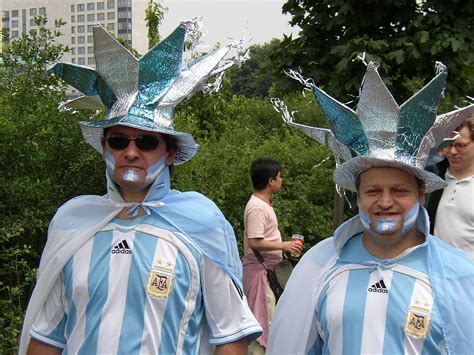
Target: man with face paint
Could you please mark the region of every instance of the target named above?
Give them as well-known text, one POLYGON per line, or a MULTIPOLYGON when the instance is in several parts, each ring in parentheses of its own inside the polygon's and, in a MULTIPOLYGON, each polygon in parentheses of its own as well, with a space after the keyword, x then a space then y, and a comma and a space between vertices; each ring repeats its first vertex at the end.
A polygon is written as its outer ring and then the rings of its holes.
POLYGON ((186 33, 199 27, 195 22, 184 22, 166 39, 137 60, 101 27, 94 27, 94 38, 96 70, 65 63, 56 64, 50 71, 87 95, 68 104, 97 109, 98 101, 107 108, 106 120, 80 123, 84 140, 101 153, 106 166, 107 194, 103 196, 80 196, 67 202, 58 210, 49 227, 48 238, 41 260, 36 285, 25 316, 19 354, 42 354, 210 354, 214 346, 216 354, 246 354, 248 343, 261 335, 262 330, 249 308, 243 292, 242 271, 235 236, 231 226, 214 203, 197 192, 179 192, 170 188, 170 170, 173 165, 184 163, 195 155, 198 147, 191 134, 175 130, 172 123, 173 110, 181 100, 188 97, 212 75, 221 71, 217 66, 231 47, 223 47, 183 66, 182 57, 186 33))
POLYGON ((333 237, 323 240, 305 254, 293 272, 276 309, 270 331, 267 354, 470 354, 474 346, 472 294, 474 287, 474 265, 463 253, 429 234, 429 219, 423 206, 424 194, 443 187, 445 183, 437 176, 423 169, 430 152, 447 136, 472 106, 436 118, 437 104, 446 80, 446 68, 439 63, 437 76, 421 90, 399 108, 383 82, 374 63, 369 63, 363 82, 356 111, 336 101, 309 81, 302 80, 313 91, 332 131, 292 123, 312 137, 328 134, 323 142, 333 149, 337 159, 348 160, 335 169, 334 178, 336 184, 357 194, 358 214, 341 225, 335 232, 333 237))

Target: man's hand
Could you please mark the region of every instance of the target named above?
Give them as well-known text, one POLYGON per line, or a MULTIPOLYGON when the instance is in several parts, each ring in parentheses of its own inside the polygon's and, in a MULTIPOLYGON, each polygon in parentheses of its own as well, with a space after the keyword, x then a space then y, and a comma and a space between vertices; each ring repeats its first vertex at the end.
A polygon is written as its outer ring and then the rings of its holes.
POLYGON ((291 254, 299 255, 302 251, 302 245, 297 244, 290 241, 286 241, 282 242, 283 246, 282 245, 282 250, 290 253, 291 254))

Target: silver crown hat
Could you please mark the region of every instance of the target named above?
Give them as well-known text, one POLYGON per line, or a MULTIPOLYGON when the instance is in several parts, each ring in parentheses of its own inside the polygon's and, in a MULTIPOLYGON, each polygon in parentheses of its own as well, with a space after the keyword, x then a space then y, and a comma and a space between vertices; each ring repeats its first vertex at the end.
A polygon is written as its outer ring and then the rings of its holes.
POLYGON ((150 50, 138 60, 102 27, 98 25, 93 27, 95 70, 88 67, 66 63, 58 63, 49 69, 47 73, 59 75, 64 81, 85 95, 64 103, 64 107, 75 109, 107 110, 105 120, 79 123, 86 142, 102 154, 101 142, 104 128, 121 125, 172 135, 177 139, 177 152, 174 163, 178 165, 189 160, 196 154, 198 147, 192 135, 174 129, 173 116, 175 108, 183 99, 188 98, 201 88, 206 80, 222 71, 217 66, 233 46, 229 45, 213 51, 188 63, 183 62, 184 45, 187 32, 195 30, 197 23, 190 21, 182 23, 165 39, 150 50))
POLYGON ((429 156, 439 147, 443 140, 462 122, 474 113, 474 105, 472 105, 437 116, 437 108, 446 83, 447 69, 442 63, 437 63, 437 75, 425 86, 399 107, 378 73, 376 63, 370 62, 363 80, 356 111, 337 101, 315 85, 310 80, 306 80, 291 70, 288 75, 301 82, 312 91, 331 129, 318 128, 294 123, 291 114, 277 99, 274 103, 274 108, 283 113, 284 120, 297 127, 309 136, 331 149, 336 157, 336 161, 347 161, 338 165, 334 173, 334 180, 339 187, 355 191, 357 177, 364 171, 374 167, 393 167, 407 171, 422 180, 426 185, 426 191, 430 192, 445 187, 446 183, 438 176, 423 169, 429 156))

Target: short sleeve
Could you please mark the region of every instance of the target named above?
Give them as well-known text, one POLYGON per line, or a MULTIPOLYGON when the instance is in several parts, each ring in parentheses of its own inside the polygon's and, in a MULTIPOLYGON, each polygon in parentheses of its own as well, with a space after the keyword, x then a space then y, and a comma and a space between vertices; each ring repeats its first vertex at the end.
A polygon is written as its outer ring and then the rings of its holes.
POLYGON ((245 231, 247 238, 265 238, 265 227, 267 223, 266 213, 261 207, 255 206, 250 208, 247 214, 246 218, 245 231))
POLYGON ((209 345, 220 345, 233 342, 248 336, 250 342, 262 334, 262 329, 248 306, 246 298, 233 282, 231 278, 220 268, 214 263, 206 257, 203 257, 203 262, 201 274, 205 313, 208 326, 209 340, 209 345))
POLYGON ((62 279, 60 276, 56 281, 47 298, 43 307, 39 313, 30 331, 31 337, 43 343, 62 349, 66 347, 65 327, 67 318, 63 301, 63 286, 62 279))

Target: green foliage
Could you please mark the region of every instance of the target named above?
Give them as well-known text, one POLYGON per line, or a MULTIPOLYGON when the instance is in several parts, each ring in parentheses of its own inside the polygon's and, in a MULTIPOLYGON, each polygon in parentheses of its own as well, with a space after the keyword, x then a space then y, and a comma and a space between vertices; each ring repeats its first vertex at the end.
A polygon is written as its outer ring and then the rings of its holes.
POLYGON ((149 0, 147 8, 145 10, 145 17, 146 25, 148 28, 148 48, 150 49, 160 42, 161 39, 159 33, 159 26, 162 22, 164 18, 164 14, 168 9, 157 1, 153 0, 149 0))
POLYGON ((0 260, 3 266, 0 272, 0 328, 4 330, 0 338, 0 349, 5 353, 15 353, 23 315, 33 283, 41 252, 45 243, 48 224, 58 206, 73 196, 83 193, 101 193, 104 188, 98 188, 97 183, 103 180, 100 165, 96 157, 89 159, 92 154, 82 141, 76 121, 81 118, 66 112, 59 112, 57 108, 59 102, 64 99, 62 86, 55 77, 47 77, 44 72, 48 65, 57 60, 67 48, 54 43, 62 23, 58 21, 54 30, 47 30, 45 18, 37 18, 39 27, 37 32, 32 31, 13 41, 7 50, 0 54, 0 59, 3 63, 0 80, 0 150, 0 165, 2 173, 0 177, 0 260))
POLYGON ((473 94, 474 54, 474 25, 474 2, 457 0, 448 2, 441 0, 415 1, 409 0, 394 1, 390 0, 375 2, 371 0, 335 0, 310 1, 288 0, 283 7, 283 11, 292 15, 291 24, 301 27, 300 38, 284 38, 281 48, 273 52, 271 59, 279 69, 291 68, 296 69, 301 67, 305 76, 312 78, 330 94, 342 100, 350 100, 352 95, 356 96, 364 73, 362 65, 359 61, 353 61, 360 52, 367 52, 367 60, 373 60, 380 64, 380 73, 400 104, 434 76, 434 65, 437 60, 448 66, 449 73, 446 93, 448 97, 443 104, 446 109, 451 109, 454 102, 460 104, 465 95, 473 94), (418 84, 415 88, 413 82, 418 84))
MULTIPOLYGON (((178 129, 193 133, 200 146, 197 156, 182 166, 178 166, 173 177, 173 187, 183 191, 196 190, 205 194, 217 204, 234 227, 241 248, 243 239, 243 210, 253 190, 249 170, 251 162, 259 156, 266 156, 279 160, 283 165, 284 190, 275 197, 274 203, 282 234, 286 239, 297 230, 306 236, 305 243, 307 247, 332 234, 332 212, 334 188, 332 180, 333 160, 327 161, 317 168, 314 167, 331 154, 327 150, 299 132, 286 126, 278 113, 274 111, 268 99, 252 98, 231 95, 229 91, 230 84, 227 82, 220 94, 208 96, 197 94, 188 102, 182 104, 176 115, 178 129)), ((298 95, 291 95, 285 99, 296 109, 300 109, 306 113, 309 121, 320 122, 322 119, 315 105, 307 105, 308 99, 298 95)))

